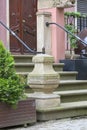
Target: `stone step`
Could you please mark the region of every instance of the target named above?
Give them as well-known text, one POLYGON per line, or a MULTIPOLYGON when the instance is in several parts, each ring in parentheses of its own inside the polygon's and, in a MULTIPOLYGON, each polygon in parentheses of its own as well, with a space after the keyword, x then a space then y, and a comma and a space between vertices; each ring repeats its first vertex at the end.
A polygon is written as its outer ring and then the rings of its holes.
POLYGON ((76 90, 87 89, 87 80, 60 80, 60 82, 58 88, 57 87, 56 91, 63 91, 72 90, 76 90))
MULTIPOLYGON (((16 66, 19 64, 21 65, 22 63, 22 66, 27 63, 32 63, 32 59, 34 55, 13 55, 15 62, 16 63, 18 63, 16 66)), ((64 63, 54 63, 53 66, 56 71, 62 71, 64 66, 64 63)))
POLYGON ((63 71, 64 63, 53 63, 53 67, 55 71, 63 71))
MULTIPOLYGON (((67 71, 69 72, 65 71, 67 72, 63 71, 65 72, 61 71, 58 71, 58 72, 60 76, 60 80, 75 80, 78 73, 79 72, 73 71, 74 72, 69 71, 71 72, 67 71)), ((27 76, 29 72, 18 72, 17 74, 23 75, 27 76)))
POLYGON ((15 68, 17 73, 21 72, 21 73, 25 72, 23 73, 30 72, 33 70, 34 66, 34 64, 32 63, 15 63, 15 68))
POLYGON ((42 121, 51 120, 58 119, 67 118, 71 117, 69 118, 74 117, 83 116, 87 116, 87 101, 78 101, 80 102, 75 102, 65 103, 61 103, 61 105, 57 107, 51 108, 47 108, 46 106, 46 109, 38 109, 37 112, 37 120, 42 121))
MULTIPOLYGON (((34 63, 15 63, 15 68, 17 72, 31 72, 32 71, 34 67, 34 63)), ((62 71, 63 69, 63 65, 65 64, 61 63, 54 63, 53 66, 54 70, 57 71, 62 71)))
POLYGON ((15 62, 16 63, 32 63, 32 59, 33 55, 13 55, 15 62))
POLYGON ((58 72, 60 76, 60 80, 75 80, 77 75, 78 75, 78 72, 74 71, 58 71, 58 72))
POLYGON ((62 103, 66 102, 70 102, 83 101, 87 101, 87 89, 83 90, 82 88, 82 90, 78 90, 64 91, 58 91, 60 92, 57 91, 53 93, 60 95, 60 98, 62 103))

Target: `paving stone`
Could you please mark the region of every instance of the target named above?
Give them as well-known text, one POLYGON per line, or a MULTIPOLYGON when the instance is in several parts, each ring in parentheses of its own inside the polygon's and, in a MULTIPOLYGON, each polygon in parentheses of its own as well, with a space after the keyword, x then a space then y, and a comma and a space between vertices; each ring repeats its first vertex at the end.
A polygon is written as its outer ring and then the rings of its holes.
POLYGON ((76 118, 70 119, 72 118, 58 120, 54 120, 45 122, 39 122, 35 124, 29 126, 29 124, 27 128, 22 127, 9 129, 7 130, 87 130, 87 117, 82 117, 84 118, 76 118))

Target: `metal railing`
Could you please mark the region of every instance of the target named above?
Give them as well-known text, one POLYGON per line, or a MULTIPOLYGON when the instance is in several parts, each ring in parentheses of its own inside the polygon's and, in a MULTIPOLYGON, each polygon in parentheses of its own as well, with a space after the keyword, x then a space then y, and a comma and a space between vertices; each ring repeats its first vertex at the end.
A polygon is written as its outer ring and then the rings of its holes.
POLYGON ((1 21, 0 20, 0 24, 13 35, 25 48, 30 52, 34 54, 43 53, 44 55, 45 51, 45 48, 43 46, 42 51, 43 52, 40 52, 33 50, 28 46, 27 46, 23 40, 21 40, 21 38, 16 35, 16 33, 9 28, 1 21))
POLYGON ((80 43, 83 44, 86 48, 87 46, 87 42, 83 40, 79 37, 76 35, 75 35, 69 31, 64 27, 63 27, 60 25, 56 23, 52 22, 51 23, 47 22, 46 23, 47 28, 48 26, 53 24, 57 26, 66 32, 74 37, 78 40, 82 42, 80 43))
MULTIPOLYGON (((79 12, 75 13, 77 12, 65 12, 64 16, 65 24, 65 28, 68 24, 70 28, 70 26, 73 28, 74 34, 78 35, 79 33, 87 28, 87 14, 84 14, 79 12)), ((70 50, 69 40, 69 36, 67 34, 66 37, 66 49, 69 50, 70 50)))
MULTIPOLYGON (((63 30, 74 37, 78 40, 81 41, 81 44, 84 45, 85 50, 84 54, 82 51, 80 54, 82 56, 83 56, 87 57, 87 42, 83 40, 78 36, 74 34, 69 31, 64 27, 63 27, 60 25, 56 23, 52 22, 51 23, 47 22, 46 23, 47 28, 48 26, 53 24, 54 25, 55 25, 63 30)), ((77 44, 77 43, 76 42, 76 44, 77 44)))
POLYGON ((76 27, 77 33, 77 34, 84 29, 87 28, 87 14, 82 14, 79 16, 80 17, 71 15, 67 16, 65 14, 65 24, 69 24, 74 26, 75 29, 76 27), (76 23, 77 23, 77 24, 76 25, 76 23))

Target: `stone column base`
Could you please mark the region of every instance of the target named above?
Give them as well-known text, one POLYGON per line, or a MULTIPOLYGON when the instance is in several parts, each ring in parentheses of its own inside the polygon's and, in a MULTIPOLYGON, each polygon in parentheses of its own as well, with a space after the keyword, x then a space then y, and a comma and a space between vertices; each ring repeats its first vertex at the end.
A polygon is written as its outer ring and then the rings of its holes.
POLYGON ((46 93, 48 94, 41 92, 36 92, 32 94, 27 94, 28 97, 31 97, 36 99, 36 108, 37 110, 40 109, 38 110, 42 109, 43 109, 43 110, 47 108, 51 108, 52 110, 52 108, 60 106, 60 96, 52 93, 53 94, 50 94, 46 93))

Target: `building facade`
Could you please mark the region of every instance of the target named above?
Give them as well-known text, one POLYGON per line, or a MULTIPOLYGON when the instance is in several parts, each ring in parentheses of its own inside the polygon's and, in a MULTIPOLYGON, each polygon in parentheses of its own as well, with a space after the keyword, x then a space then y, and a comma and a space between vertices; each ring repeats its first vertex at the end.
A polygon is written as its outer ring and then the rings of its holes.
MULTIPOLYGON (((60 2, 57 0, 56 1, 50 0, 50 3, 49 0, 44 1, 44 4, 42 0, 5 0, 1 0, 0 9, 0 19, 4 24, 15 32, 30 48, 34 50, 37 50, 37 19, 36 12, 40 11, 41 12, 50 12, 52 16, 52 22, 54 22, 59 24, 62 26, 64 26, 64 9, 67 7, 71 8, 72 7, 71 2, 71 0, 65 0, 60 2), (44 5, 45 4, 44 8, 42 5, 44 5), (46 3, 45 2, 48 2, 48 4, 46 3)), ((65 32, 59 28, 53 26, 52 29, 52 35, 51 39, 52 43, 50 43, 52 47, 51 50, 52 53, 51 53, 54 57, 55 58, 55 62, 58 62, 59 59, 64 59, 65 53, 65 32)), ((1 25, 0 26, 0 39, 2 40, 6 47, 8 49, 14 54, 24 54, 31 53, 20 43, 19 42, 15 37, 11 35, 7 29, 1 25)))

